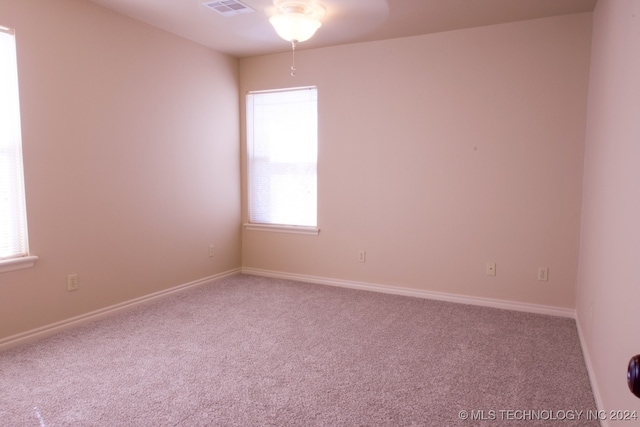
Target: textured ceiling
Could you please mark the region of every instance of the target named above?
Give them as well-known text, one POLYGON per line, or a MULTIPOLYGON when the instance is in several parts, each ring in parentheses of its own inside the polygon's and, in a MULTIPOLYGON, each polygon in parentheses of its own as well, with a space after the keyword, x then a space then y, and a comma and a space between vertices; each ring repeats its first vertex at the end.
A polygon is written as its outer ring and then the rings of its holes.
MULTIPOLYGON (((312 39, 300 45, 300 49, 403 37, 561 15, 593 11, 597 0, 321 0, 327 11, 322 26, 312 39)), ((230 55, 240 57, 259 55, 286 51, 290 49, 289 44, 277 36, 267 20, 273 9, 272 0, 240 0, 256 12, 225 17, 201 4, 203 0, 90 0, 92 2, 230 55)))

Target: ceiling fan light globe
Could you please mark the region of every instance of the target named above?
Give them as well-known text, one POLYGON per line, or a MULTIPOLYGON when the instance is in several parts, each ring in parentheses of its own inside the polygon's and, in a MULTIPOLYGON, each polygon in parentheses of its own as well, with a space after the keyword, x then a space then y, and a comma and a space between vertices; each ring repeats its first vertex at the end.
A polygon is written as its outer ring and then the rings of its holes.
POLYGON ((320 21, 301 13, 282 13, 272 16, 269 20, 280 37, 290 42, 304 42, 312 37, 321 25, 320 21))

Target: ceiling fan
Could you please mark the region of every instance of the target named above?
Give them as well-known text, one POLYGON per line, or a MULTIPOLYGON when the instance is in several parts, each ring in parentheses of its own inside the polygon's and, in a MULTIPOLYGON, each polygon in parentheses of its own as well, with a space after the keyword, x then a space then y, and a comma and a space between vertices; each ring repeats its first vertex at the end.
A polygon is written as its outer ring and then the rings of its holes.
POLYGON ((357 25, 341 25, 341 22, 346 21, 353 17, 362 16, 361 12, 382 11, 379 16, 386 17, 387 9, 386 0, 223 0, 203 0, 202 4, 227 17, 242 14, 254 12, 262 12, 265 19, 260 22, 260 26, 266 25, 268 21, 277 35, 291 44, 293 59, 291 74, 295 76, 295 52, 298 44, 309 40, 324 23, 329 23, 328 30, 323 35, 325 40, 336 36, 348 38, 350 33, 349 28, 362 30, 362 21, 357 25))
MULTIPOLYGON (((277 42, 270 35, 277 36, 295 45, 315 38, 309 47, 331 44, 338 44, 346 42, 373 30, 387 18, 389 7, 386 0, 199 0, 202 4, 226 17, 252 13, 253 16, 245 15, 246 19, 236 21, 239 25, 227 29, 239 37, 250 39, 272 45, 277 42), (245 25, 250 21, 252 25, 245 25)), ((215 21, 216 25, 220 25, 221 21, 215 21)))
POLYGON ((292 44, 292 57, 291 76, 296 76, 295 57, 295 51, 297 43, 309 40, 322 25, 321 19, 324 17, 326 12, 324 7, 319 1, 313 0, 274 0, 276 11, 270 16, 269 21, 279 36, 292 44))

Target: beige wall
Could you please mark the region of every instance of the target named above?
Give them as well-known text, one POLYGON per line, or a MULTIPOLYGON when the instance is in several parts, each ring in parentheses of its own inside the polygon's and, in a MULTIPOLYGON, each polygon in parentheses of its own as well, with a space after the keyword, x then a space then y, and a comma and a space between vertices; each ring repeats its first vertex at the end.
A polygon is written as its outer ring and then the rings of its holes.
POLYGON ((241 59, 239 79, 235 60, 81 0, 0 0, 0 24, 17 29, 28 211, 32 253, 40 257, 34 268, 0 274, 0 339, 241 266, 240 218, 246 220, 246 195, 240 210, 238 107, 243 111, 245 91, 317 84, 320 98, 319 237, 249 231, 242 233, 242 260, 245 267, 564 307, 574 308, 578 280, 578 316, 602 402, 606 409, 640 409, 626 387, 624 373, 629 357, 640 352, 633 327, 639 295, 637 249, 640 240, 638 182, 640 70, 638 57, 640 5, 634 2, 600 0, 596 9, 586 125, 592 14, 581 14, 393 40, 298 52, 298 77, 289 77, 290 54, 241 59), (79 273, 80 291, 66 292, 66 275, 79 273), (483 273, 486 261, 497 261, 499 275, 489 278, 483 273), (550 282, 536 282, 537 266, 550 267, 550 282), (367 263, 357 263, 357 252, 367 250, 367 263), (587 130, 583 194, 582 184, 585 126, 587 130), (207 257, 208 244, 216 244, 216 257, 207 257))
MULTIPOLYGON (((270 55, 240 60, 241 92, 317 84, 319 92, 319 237, 243 230, 243 267, 277 271, 570 308, 575 307, 585 123, 590 47, 591 13, 587 13, 377 42, 297 52, 298 77, 289 77, 290 54, 270 55), (537 267, 550 267, 550 281, 537 282, 537 267), (485 276, 485 262, 497 262, 497 277, 485 276), (367 250, 367 262, 358 264, 358 250, 367 250)), ((247 219, 245 195, 243 217, 247 219)))
POLYGON ((578 297, 578 321, 584 336, 604 410, 640 410, 640 401, 629 392, 626 382, 626 370, 630 357, 640 353, 640 308, 640 184, 640 55, 640 2, 619 0, 599 0, 594 14, 593 45, 589 89, 582 224, 578 297))
POLYGON ((22 332, 140 296, 240 267, 240 195, 237 61, 177 37, 109 11, 84 0, 0 0, 0 25, 15 27, 17 35, 27 199, 31 252, 40 257, 34 268, 0 274, 0 338, 22 332), (81 288, 75 292, 66 292, 66 276, 77 272, 81 288), (218 255, 209 259, 207 246, 214 242, 218 255))

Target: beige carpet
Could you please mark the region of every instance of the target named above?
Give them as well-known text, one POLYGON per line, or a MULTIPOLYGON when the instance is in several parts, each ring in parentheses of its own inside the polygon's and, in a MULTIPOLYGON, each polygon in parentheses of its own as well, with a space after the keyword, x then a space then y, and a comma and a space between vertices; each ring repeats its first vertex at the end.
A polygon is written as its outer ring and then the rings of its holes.
POLYGON ((181 293, 34 343, 0 353, 0 426, 472 426, 533 425, 578 426, 600 425, 586 419, 588 410, 596 411, 574 321, 569 319, 322 286, 275 279, 240 275, 181 293))

